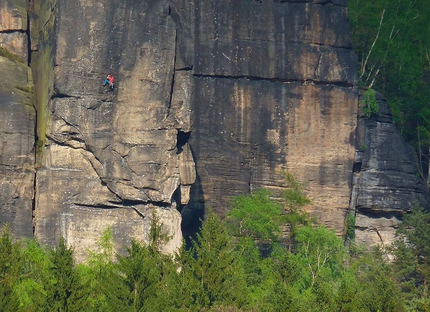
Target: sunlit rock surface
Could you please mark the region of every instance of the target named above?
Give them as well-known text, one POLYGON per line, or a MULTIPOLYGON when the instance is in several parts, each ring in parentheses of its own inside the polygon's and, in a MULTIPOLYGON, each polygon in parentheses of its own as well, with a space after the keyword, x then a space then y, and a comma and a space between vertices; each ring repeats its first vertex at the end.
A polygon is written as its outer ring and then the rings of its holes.
POLYGON ((206 208, 211 207, 222 214, 228 210, 231 197, 263 187, 278 189, 284 186, 282 171, 291 171, 298 179, 306 184, 306 193, 314 202, 306 209, 325 224, 343 234, 345 217, 350 195, 357 105, 356 76, 356 59, 352 51, 348 29, 346 0, 328 4, 323 1, 264 1, 204 2, 195 3, 194 28, 195 44, 193 62, 182 65, 194 72, 193 127, 190 144, 196 159, 198 180, 193 191, 191 208, 201 207, 203 201, 206 208))
MULTIPOLYGON (((0 86, 2 118, 2 172, 0 222, 11 222, 17 236, 35 236, 43 243, 55 245, 62 235, 74 247, 78 261, 85 259, 87 249, 95 248, 97 240, 108 225, 113 228, 116 249, 121 253, 132 237, 147 242, 153 210, 157 214, 164 229, 172 238, 164 247, 164 252, 172 252, 181 245, 182 239, 195 231, 205 210, 212 208, 222 216, 228 211, 231 198, 264 187, 277 191, 286 188, 282 172, 289 171, 305 185, 305 193, 313 202, 305 208, 322 223, 344 234, 347 211, 357 209, 357 227, 379 221, 365 213, 367 207, 382 207, 380 197, 361 192, 366 188, 377 191, 379 183, 371 185, 372 176, 365 177, 365 169, 385 155, 381 152, 373 155, 374 146, 369 143, 368 165, 363 157, 360 178, 361 191, 352 182, 357 180, 355 154, 360 155, 361 129, 356 140, 358 98, 356 70, 357 60, 351 48, 346 0, 283 0, 263 1, 241 0, 161 0, 157 1, 115 0, 52 0, 40 1, 8 0, 0 4, 0 43, 11 55, 0 57, 0 73, 11 78, 0 86), (113 93, 101 85, 108 73, 115 75, 116 85, 113 93)), ((403 201, 404 193, 391 192, 387 211, 399 209, 397 203, 403 201)), ((397 222, 388 216, 384 224, 397 222)), ((391 174, 383 180, 390 185, 391 174)), ((362 238, 374 243, 374 237, 362 238)))
POLYGON ((32 237, 33 233, 32 217, 35 170, 34 166, 35 142, 35 112, 32 101, 33 85, 31 71, 27 64, 27 20, 26 1, 6 0, 0 4, 0 75, 1 79, 0 88, 0 224, 9 223, 14 234, 20 237, 32 237))

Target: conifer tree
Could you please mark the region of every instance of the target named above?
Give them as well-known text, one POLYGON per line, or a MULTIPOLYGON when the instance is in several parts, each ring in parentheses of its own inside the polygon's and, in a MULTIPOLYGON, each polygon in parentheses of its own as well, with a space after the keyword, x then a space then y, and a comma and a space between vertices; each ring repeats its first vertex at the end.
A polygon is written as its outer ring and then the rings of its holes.
POLYGON ((166 276, 170 273, 169 270, 173 270, 173 263, 170 257, 162 254, 157 250, 152 248, 147 245, 143 245, 136 240, 132 240, 131 245, 128 249, 128 255, 123 257, 118 257, 120 269, 125 275, 125 283, 129 292, 129 305, 133 307, 133 311, 158 311, 157 306, 163 306, 163 294, 166 276))
POLYGON ((114 258, 113 232, 111 227, 106 227, 98 241, 98 251, 88 251, 88 267, 81 267, 80 271, 90 289, 90 294, 88 301, 92 311, 125 311, 133 311, 131 307, 127 305, 128 291, 125 284, 118 265, 113 262, 114 258))
POLYGON ((195 258, 191 262, 190 268, 199 282, 196 292, 196 304, 202 307, 208 307, 221 304, 229 306, 238 307, 242 306, 245 302, 246 295, 246 287, 243 268, 238 254, 235 252, 231 236, 227 232, 225 224, 220 219, 217 215, 210 211, 207 215, 206 219, 203 224, 201 230, 197 235, 197 239, 193 243, 193 250, 195 254, 195 258))
POLYGON ((176 254, 174 260, 175 266, 167 277, 167 283, 169 287, 166 290, 166 295, 170 311, 201 311, 201 306, 196 301, 198 290, 200 286, 200 282, 194 273, 192 268, 195 260, 194 254, 192 250, 187 249, 184 241, 181 248, 176 254))
POLYGON ((419 310, 426 306, 430 310, 430 298, 428 290, 428 284, 430 281, 430 214, 419 207, 415 207, 410 214, 406 214, 402 223, 397 232, 398 239, 394 245, 394 252, 396 256, 394 263, 394 268, 396 277, 400 284, 411 308, 419 310))
POLYGON ((19 296, 20 308, 25 311, 38 310, 48 310, 48 300, 46 295, 47 291, 51 286, 53 280, 52 275, 50 270, 51 264, 48 253, 49 253, 49 248, 45 246, 41 246, 37 240, 33 238, 34 239, 25 239, 21 241, 21 252, 23 259, 23 263, 18 284, 16 285, 16 289, 19 296))
POLYGON ((6 225, 4 228, 0 237, 0 311, 16 311, 18 308, 18 297, 14 289, 14 288, 18 281, 20 274, 22 262, 22 258, 20 252, 20 245, 12 242, 9 225, 6 225))
POLYGON ((363 256, 355 263, 357 275, 357 279, 360 284, 358 291, 359 307, 360 307, 359 311, 405 311, 405 304, 399 286, 395 282, 392 265, 384 259, 384 255, 380 248, 377 248, 370 253, 368 253, 363 256))
POLYGON ((131 245, 127 250, 127 256, 118 256, 119 266, 121 271, 125 276, 125 284, 129 292, 129 306, 133 307, 133 311, 166 311, 169 307, 169 299, 166 295, 168 286, 168 276, 176 272, 176 268, 174 264, 171 256, 162 254, 161 249, 162 245, 166 243, 169 238, 168 233, 164 232, 163 227, 154 209, 152 211, 149 240, 148 244, 143 244, 134 239, 131 241, 131 245))
POLYGON ((85 287, 81 281, 81 278, 75 267, 75 263, 73 255, 73 249, 68 247, 67 246, 64 238, 60 238, 58 246, 49 253, 52 265, 50 269, 53 279, 53 281, 49 288, 47 293, 49 309, 53 311, 65 312, 68 311, 85 311, 87 308, 85 302, 88 296, 85 287))

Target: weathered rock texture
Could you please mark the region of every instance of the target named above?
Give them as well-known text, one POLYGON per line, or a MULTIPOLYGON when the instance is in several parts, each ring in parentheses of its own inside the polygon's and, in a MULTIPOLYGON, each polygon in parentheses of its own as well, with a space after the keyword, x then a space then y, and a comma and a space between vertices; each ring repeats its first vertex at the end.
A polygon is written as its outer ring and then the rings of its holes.
MULTIPOLYGON (((34 79, 34 104, 37 109, 37 128, 32 109, 15 89, 15 85, 27 84, 28 76, 18 76, 21 82, 11 82, 7 90, 2 84, 2 110, 10 107, 9 119, 18 118, 12 132, 4 122, 0 129, 25 141, 2 155, 3 171, 14 170, 27 174, 30 185, 21 202, 15 200, 9 182, 2 183, 3 201, 12 203, 1 208, 0 220, 23 224, 27 234, 31 234, 31 207, 34 206, 34 233, 41 242, 54 245, 62 235, 74 246, 78 259, 85 259, 85 250, 93 247, 106 226, 112 226, 118 251, 133 237, 146 240, 153 208, 173 238, 166 246, 166 251, 172 251, 181 244, 181 212, 186 236, 206 208, 212 208, 221 215, 228 211, 231 197, 262 187, 278 190, 284 188, 283 171, 289 171, 306 184, 306 192, 313 202, 306 210, 342 235, 350 200, 358 104, 356 72, 357 61, 350 44, 346 0, 204 0, 200 1, 178 0, 139 1, 135 0, 68 0, 30 1, 28 5, 29 23, 20 12, 25 5, 21 0, 9 0, 0 5, 1 25, 11 25, 0 39, 14 55, 20 56, 31 65, 34 79), (37 132, 35 198, 32 204, 34 175, 23 163, 33 164, 34 128, 37 132), (100 85, 108 72, 116 76, 116 88, 112 93, 100 85), (28 213, 27 219, 16 216, 28 213)), ((9 72, 27 69, 27 65, 0 58, 8 63, 9 72)), ((16 138, 5 138, 1 146, 12 146, 16 138)), ((18 177, 13 175, 3 179, 10 181, 18 177)))
POLYGON ((351 184, 351 168, 353 161, 357 103, 356 80, 356 59, 352 51, 348 31, 338 31, 348 29, 346 1, 331 3, 324 1, 261 1, 204 1, 195 3, 195 40, 194 63, 185 65, 193 70, 195 90, 193 100, 193 131, 191 135, 191 144, 196 160, 198 180, 190 207, 199 207, 199 201, 221 213, 229 209, 229 202, 232 196, 242 194, 261 187, 280 188, 284 186, 282 171, 288 170, 294 173, 299 180, 307 184, 306 192, 314 203, 307 209, 324 223, 342 233, 346 211, 348 207, 351 184))
MULTIPOLYGON (((36 220, 35 235, 42 241, 49 244, 55 244, 59 236, 64 236, 69 243, 77 246, 77 258, 84 257, 85 248, 92 248, 105 226, 112 226, 115 239, 119 249, 133 237, 144 239, 149 229, 151 212, 155 208, 165 228, 174 238, 165 246, 168 251, 180 245, 182 237, 180 233, 180 214, 172 204, 172 195, 180 186, 180 161, 189 162, 189 158, 181 157, 176 145, 179 127, 171 104, 175 55, 176 28, 169 15, 168 1, 118 1, 111 3, 96 1, 57 1, 56 7, 55 44, 55 70, 53 80, 53 92, 48 105, 49 116, 47 122, 45 155, 37 175, 36 220), (101 87, 102 82, 108 72, 116 77, 117 83, 115 93, 101 87)), ((188 178, 186 185, 193 184, 188 178)), ((180 120, 186 125, 190 121, 180 120)))
POLYGON ((35 112, 32 101, 32 77, 27 62, 27 22, 26 1, 14 1, 8 0, 0 4, 0 76, 2 80, 0 84, 0 223, 10 223, 12 232, 21 237, 29 237, 33 236, 32 219, 35 169, 34 168, 35 112))
POLYGON ((27 23, 28 25, 27 12, 27 4, 26 0, 5 0, 0 7, 0 48, 6 49, 23 60, 27 61, 28 53, 27 55, 28 48, 27 23))
POLYGON ((356 238, 357 242, 369 245, 381 244, 385 246, 390 245, 394 238, 395 230, 401 220, 403 213, 409 211, 417 204, 425 208, 429 208, 428 195, 426 189, 425 181, 420 177, 415 153, 412 147, 405 143, 394 123, 386 101, 381 95, 377 94, 376 98, 379 108, 378 113, 368 118, 360 117, 357 132, 357 152, 354 167, 354 185, 351 203, 352 207, 355 211, 356 221, 356 238))

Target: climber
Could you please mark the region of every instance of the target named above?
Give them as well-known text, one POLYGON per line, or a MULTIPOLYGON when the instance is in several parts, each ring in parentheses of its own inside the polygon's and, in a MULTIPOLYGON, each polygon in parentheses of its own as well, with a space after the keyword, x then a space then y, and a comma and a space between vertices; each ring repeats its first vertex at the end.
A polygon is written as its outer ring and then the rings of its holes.
POLYGON ((113 92, 114 86, 114 79, 113 75, 110 74, 109 73, 103 83, 103 86, 106 86, 108 83, 110 87, 110 91, 111 89, 113 92))

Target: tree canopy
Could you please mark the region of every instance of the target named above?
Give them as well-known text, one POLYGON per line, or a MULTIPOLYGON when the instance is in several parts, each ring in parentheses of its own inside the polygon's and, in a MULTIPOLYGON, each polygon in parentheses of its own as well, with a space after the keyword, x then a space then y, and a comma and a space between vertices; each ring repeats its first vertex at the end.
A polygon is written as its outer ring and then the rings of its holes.
POLYGON ((394 120, 406 140, 414 146, 420 159, 421 167, 421 173, 424 178, 428 176, 430 129, 430 22, 430 8, 427 0, 349 0, 349 13, 353 47, 359 59, 359 76, 361 85, 366 88, 372 88, 382 93, 387 99, 392 112, 394 120))
POLYGON ((111 228, 106 228, 98 243, 98 250, 89 252, 87 263, 75 265, 72 249, 62 238, 54 249, 42 246, 35 240, 13 241, 8 228, 4 229, 0 236, 0 311, 7 311, 300 311, 429 311, 428 280, 430 276, 429 253, 430 214, 418 208, 405 217, 405 221, 398 231, 398 240, 390 252, 396 256, 392 262, 385 261, 385 254, 377 248, 370 252, 351 244, 348 252, 344 245, 344 240, 331 230, 310 221, 299 207, 308 201, 298 201, 296 196, 286 196, 281 200, 266 190, 247 196, 237 197, 234 202, 235 209, 227 219, 222 220, 212 212, 208 212, 200 230, 189 249, 184 247, 174 255, 161 254, 159 247, 168 237, 154 214, 151 229, 151 239, 149 243, 133 240, 123 256, 113 253, 113 233, 111 228), (249 219, 248 210, 259 214, 255 207, 262 209, 262 217, 247 224, 245 232, 232 228, 228 224, 239 224, 249 219), (295 226, 283 227, 292 221, 295 226), (292 219, 291 214, 301 215, 292 219))

